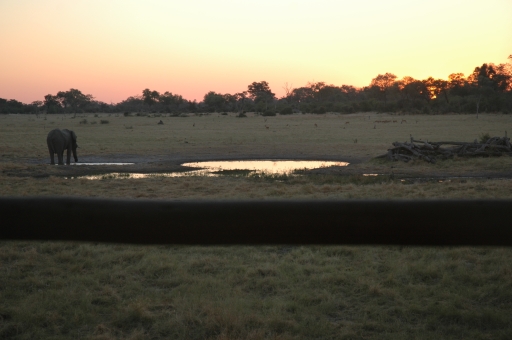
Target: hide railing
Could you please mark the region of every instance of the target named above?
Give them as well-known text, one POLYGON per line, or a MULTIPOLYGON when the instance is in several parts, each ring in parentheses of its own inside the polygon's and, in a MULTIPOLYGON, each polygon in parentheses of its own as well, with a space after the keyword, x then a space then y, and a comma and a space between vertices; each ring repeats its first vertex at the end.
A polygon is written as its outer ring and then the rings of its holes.
POLYGON ((140 244, 227 245, 231 244, 248 245, 279 244, 364 245, 463 246, 467 245, 512 246, 512 200, 409 200, 373 201, 369 200, 351 201, 292 200, 286 201, 175 201, 121 200, 78 198, 54 198, 35 197, 31 198, 0 198, 0 240, 59 240, 140 244))

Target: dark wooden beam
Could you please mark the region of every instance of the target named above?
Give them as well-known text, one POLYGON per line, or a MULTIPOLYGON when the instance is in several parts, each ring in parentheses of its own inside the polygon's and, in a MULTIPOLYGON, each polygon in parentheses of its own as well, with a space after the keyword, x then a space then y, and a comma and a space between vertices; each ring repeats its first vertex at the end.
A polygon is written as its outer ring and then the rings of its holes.
POLYGON ((189 201, 182 202, 168 201, 91 199, 81 198, 36 198, 0 198, 0 240, 63 240, 141 244, 182 244, 186 245, 269 244, 409 245, 436 246, 462 246, 469 245, 512 246, 512 200, 474 200, 340 201, 189 201))

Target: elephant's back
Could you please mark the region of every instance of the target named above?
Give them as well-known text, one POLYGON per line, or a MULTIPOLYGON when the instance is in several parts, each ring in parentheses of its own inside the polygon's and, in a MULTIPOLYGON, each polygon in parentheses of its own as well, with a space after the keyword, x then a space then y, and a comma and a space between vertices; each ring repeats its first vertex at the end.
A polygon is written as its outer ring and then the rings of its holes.
POLYGON ((50 131, 47 136, 47 140, 50 140, 57 137, 62 135, 63 134, 61 130, 59 129, 54 129, 50 131))
POLYGON ((63 133, 62 132, 60 129, 54 129, 50 131, 47 136, 47 143, 51 143, 53 140, 57 139, 62 138, 63 133))

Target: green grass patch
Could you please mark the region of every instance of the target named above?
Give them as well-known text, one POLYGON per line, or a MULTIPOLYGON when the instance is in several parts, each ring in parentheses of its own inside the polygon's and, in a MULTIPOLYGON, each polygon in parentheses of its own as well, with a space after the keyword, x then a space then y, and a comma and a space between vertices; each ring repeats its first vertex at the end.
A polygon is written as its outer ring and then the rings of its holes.
POLYGON ((26 339, 41 338, 63 339, 74 338, 224 339, 274 338, 281 339, 409 339, 413 338, 430 339, 508 339, 512 334, 510 319, 512 308, 512 250, 481 248, 440 248, 312 246, 226 247, 127 246, 57 242, 1 242, 0 247, 0 338, 26 339))

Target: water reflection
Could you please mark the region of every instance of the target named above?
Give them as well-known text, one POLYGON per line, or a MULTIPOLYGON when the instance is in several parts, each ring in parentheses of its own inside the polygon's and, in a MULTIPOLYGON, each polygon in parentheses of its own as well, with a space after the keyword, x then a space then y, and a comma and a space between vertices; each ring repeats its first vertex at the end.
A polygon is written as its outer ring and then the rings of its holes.
POLYGON ((71 165, 132 165, 135 163, 71 163, 71 165))
POLYGON ((117 179, 139 179, 169 177, 175 177, 198 176, 206 176, 211 177, 220 176, 217 174, 212 174, 207 172, 203 170, 197 171, 192 171, 169 173, 150 173, 146 174, 140 173, 113 173, 97 175, 90 175, 73 177, 69 177, 69 179, 83 179, 94 180, 117 179))
POLYGON ((218 161, 196 162, 182 164, 182 166, 201 168, 211 171, 209 172, 232 170, 245 170, 263 172, 273 174, 283 174, 292 172, 298 170, 306 170, 336 166, 346 166, 350 163, 344 162, 322 161, 301 161, 279 160, 244 160, 242 161, 218 161))
POLYGON ((256 161, 253 160, 249 161, 220 161, 198 162, 185 163, 181 166, 200 168, 202 170, 196 170, 180 172, 164 173, 151 173, 147 174, 139 173, 112 173, 100 175, 81 176, 72 178, 95 180, 108 179, 137 179, 167 177, 177 177, 196 176, 217 177, 222 175, 245 176, 249 176, 253 174, 266 174, 271 175, 290 174, 297 170, 306 170, 336 166, 346 166, 350 163, 344 162, 322 161, 298 161, 276 160, 270 160, 256 161))

